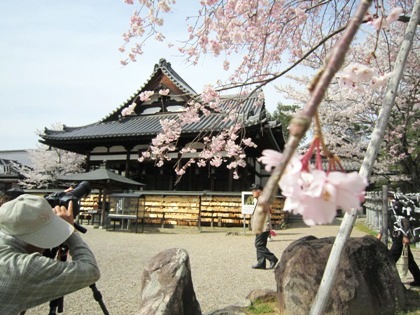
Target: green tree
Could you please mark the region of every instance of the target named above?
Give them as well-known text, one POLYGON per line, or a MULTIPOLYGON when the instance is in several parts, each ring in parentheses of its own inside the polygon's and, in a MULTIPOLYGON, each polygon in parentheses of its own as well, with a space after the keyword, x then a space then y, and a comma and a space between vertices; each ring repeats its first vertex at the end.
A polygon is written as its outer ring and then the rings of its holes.
POLYGON ((280 102, 279 102, 276 109, 272 114, 268 112, 268 116, 269 120, 274 120, 280 123, 281 123, 282 127, 283 134, 285 139, 287 139, 289 134, 288 127, 290 122, 294 115, 301 107, 298 105, 285 105, 280 102))

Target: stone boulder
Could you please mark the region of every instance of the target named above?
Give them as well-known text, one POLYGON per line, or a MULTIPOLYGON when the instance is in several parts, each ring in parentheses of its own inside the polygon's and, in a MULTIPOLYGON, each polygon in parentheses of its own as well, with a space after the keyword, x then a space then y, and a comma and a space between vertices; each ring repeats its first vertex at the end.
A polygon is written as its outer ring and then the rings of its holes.
MULTIPOLYGON (((338 269, 338 273, 324 314, 353 314, 357 315, 386 314, 395 314, 404 307, 404 288, 399 277, 395 264, 392 260, 385 245, 372 236, 367 236, 360 238, 350 238, 347 243, 342 255, 338 269)), ((291 243, 284 251, 275 272, 280 311, 292 315, 308 314, 315 297, 334 241, 334 237, 319 239, 313 236, 308 236, 291 243)))
POLYGON ((253 289, 246 297, 252 304, 256 302, 256 301, 267 302, 271 302, 277 300, 277 295, 275 291, 270 289, 253 289))
POLYGON ((159 314, 164 315, 200 315, 202 314, 200 305, 196 298, 191 277, 191 269, 189 260, 189 256, 186 250, 173 248, 163 251, 153 257, 144 270, 141 285, 141 289, 140 308, 137 314, 142 315, 146 314, 151 315, 159 314))

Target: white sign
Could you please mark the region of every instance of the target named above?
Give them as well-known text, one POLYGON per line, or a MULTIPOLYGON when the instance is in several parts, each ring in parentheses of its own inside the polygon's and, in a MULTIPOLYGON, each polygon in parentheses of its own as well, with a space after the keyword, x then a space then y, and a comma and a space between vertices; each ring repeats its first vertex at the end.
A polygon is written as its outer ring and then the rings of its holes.
POLYGON ((252 215, 256 206, 256 203, 257 199, 253 197, 252 192, 246 191, 248 192, 242 192, 242 209, 241 213, 244 214, 248 214, 252 215))

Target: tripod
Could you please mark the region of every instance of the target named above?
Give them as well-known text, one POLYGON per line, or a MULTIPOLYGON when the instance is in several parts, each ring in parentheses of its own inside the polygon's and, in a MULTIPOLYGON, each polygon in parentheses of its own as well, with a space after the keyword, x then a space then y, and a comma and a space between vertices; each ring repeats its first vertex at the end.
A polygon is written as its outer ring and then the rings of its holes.
MULTIPOLYGON (((61 297, 57 299, 50 302, 50 310, 48 314, 49 315, 57 315, 57 313, 62 313, 63 311, 63 307, 64 297, 61 297)), ((98 289, 96 288, 96 284, 93 284, 89 286, 92 290, 94 299, 98 302, 102 310, 104 315, 109 315, 109 313, 103 301, 102 300, 102 295, 98 289)))
MULTIPOLYGON (((65 245, 60 245, 59 247, 48 249, 44 252, 44 256, 54 259, 57 258, 57 260, 65 262, 67 260, 69 248, 65 245)), ((61 297, 49 302, 51 303, 49 304, 50 308, 50 311, 48 315, 56 315, 63 312, 63 307, 64 297, 61 297)), ((102 310, 104 315, 110 315, 102 299, 102 295, 97 288, 95 283, 89 286, 92 290, 94 299, 98 302, 102 310)), ((75 223, 75 228, 82 233, 86 233, 86 229, 78 224, 75 223)))

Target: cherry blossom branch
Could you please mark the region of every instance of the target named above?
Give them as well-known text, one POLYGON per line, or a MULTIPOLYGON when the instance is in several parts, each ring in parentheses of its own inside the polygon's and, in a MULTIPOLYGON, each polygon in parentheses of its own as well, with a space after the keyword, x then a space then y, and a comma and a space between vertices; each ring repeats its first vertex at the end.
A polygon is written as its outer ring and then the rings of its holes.
MULTIPOLYGON (((396 60, 394 71, 394 75, 390 81, 383 101, 382 108, 364 159, 359 174, 364 176, 369 177, 372 171, 374 162, 380 147, 396 96, 399 83, 401 79, 416 30, 416 27, 420 20, 420 0, 417 0, 413 9, 412 16, 408 24, 405 36, 396 60)), ((346 242, 350 235, 357 216, 357 209, 353 209, 350 214, 346 213, 332 248, 317 295, 312 306, 310 314, 312 315, 323 314, 327 304, 336 276, 338 269, 337 267, 346 242)))
POLYGON ((363 20, 364 17, 372 1, 365 0, 361 2, 354 16, 350 21, 341 38, 332 51, 325 68, 321 70, 320 75, 316 77, 312 94, 310 99, 302 112, 293 118, 289 128, 289 138, 286 144, 283 154, 282 163, 274 168, 270 177, 260 198, 255 214, 253 229, 253 233, 262 233, 265 219, 265 215, 269 209, 270 205, 273 201, 278 189, 278 183, 285 170, 287 165, 309 127, 314 116, 325 94, 332 79, 343 63, 351 42, 363 20))
POLYGON ((280 72, 273 74, 272 73, 272 77, 264 80, 260 80, 248 82, 243 82, 235 85, 223 86, 215 90, 219 92, 232 89, 249 85, 253 85, 258 84, 253 91, 260 89, 271 82, 276 80, 283 76, 295 68, 317 49, 327 42, 331 38, 336 35, 342 32, 346 29, 347 25, 346 25, 329 34, 310 49, 300 58, 287 68, 280 72))

